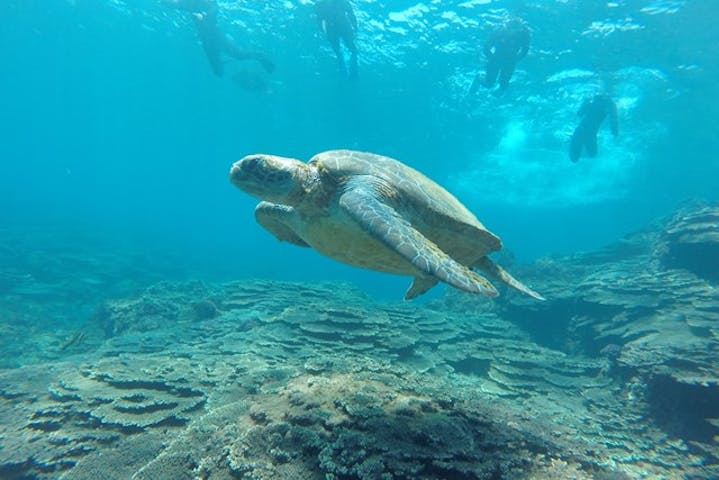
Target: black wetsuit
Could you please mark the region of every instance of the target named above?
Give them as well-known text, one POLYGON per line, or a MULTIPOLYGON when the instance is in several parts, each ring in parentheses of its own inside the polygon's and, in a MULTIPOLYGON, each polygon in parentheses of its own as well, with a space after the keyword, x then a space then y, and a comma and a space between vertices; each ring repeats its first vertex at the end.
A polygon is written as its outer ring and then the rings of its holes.
POLYGON ((576 128, 572 136, 570 147, 570 158, 573 162, 577 162, 581 156, 583 150, 585 149, 588 156, 593 157, 597 156, 597 132, 604 120, 608 116, 609 120, 610 129, 614 136, 618 136, 618 120, 616 104, 607 94, 598 94, 584 101, 578 112, 578 114, 582 119, 576 128))
POLYGON ((222 53, 239 60, 255 60, 261 63, 264 69, 270 74, 274 69, 274 64, 263 53, 243 50, 233 43, 227 35, 219 29, 217 22, 218 10, 216 0, 163 0, 164 3, 178 9, 192 13, 198 36, 214 73, 218 76, 224 75, 224 64, 221 57, 222 53))
MULTIPOLYGON (((530 32, 526 25, 521 22, 514 22, 493 33, 482 51, 487 58, 487 66, 484 83, 485 87, 492 88, 499 77, 499 92, 505 91, 516 68, 517 62, 527 55, 530 43, 530 32)), ((470 93, 476 92, 480 84, 480 73, 477 73, 470 89, 470 93)))
POLYGON ((357 49, 355 41, 357 29, 357 20, 352 7, 348 0, 319 0, 314 6, 321 29, 325 34, 337 58, 340 70, 343 76, 347 76, 347 70, 344 56, 341 50, 340 44, 341 40, 350 53, 349 78, 355 79, 358 74, 358 68, 357 49))

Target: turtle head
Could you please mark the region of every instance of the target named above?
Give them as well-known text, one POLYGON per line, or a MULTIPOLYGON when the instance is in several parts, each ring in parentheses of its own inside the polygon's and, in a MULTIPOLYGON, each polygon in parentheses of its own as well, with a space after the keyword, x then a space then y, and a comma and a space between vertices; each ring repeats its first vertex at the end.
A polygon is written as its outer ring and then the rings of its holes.
POLYGON ((295 159, 263 154, 256 154, 247 156, 231 165, 230 179, 233 184, 241 190, 258 199, 292 206, 296 205, 307 191, 312 173, 308 165, 295 159))

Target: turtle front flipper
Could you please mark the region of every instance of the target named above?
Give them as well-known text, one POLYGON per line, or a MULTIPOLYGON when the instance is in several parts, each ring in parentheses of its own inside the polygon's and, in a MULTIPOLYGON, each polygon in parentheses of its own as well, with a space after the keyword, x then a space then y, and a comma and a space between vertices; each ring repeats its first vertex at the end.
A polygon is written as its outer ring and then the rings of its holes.
POLYGON ((310 247, 307 243, 298 236, 290 226, 290 222, 295 214, 293 207, 263 201, 256 206, 255 213, 255 217, 257 222, 276 237, 279 241, 285 241, 301 247, 310 247))
MULTIPOLYGON (((425 237, 408 222, 398 214, 396 210, 382 200, 381 195, 363 182, 355 182, 340 196, 339 206, 368 233, 409 262, 422 273, 426 274, 466 292, 494 297, 498 295, 496 289, 485 279, 470 269, 454 260, 435 244, 425 237)), ((421 282, 425 285, 410 288, 407 295, 424 293, 429 283, 421 282)))
POLYGON ((479 269, 491 277, 496 279, 502 282, 518 291, 538 300, 546 300, 543 296, 528 287, 508 273, 507 271, 493 262, 486 256, 484 256, 475 263, 474 267, 479 269))

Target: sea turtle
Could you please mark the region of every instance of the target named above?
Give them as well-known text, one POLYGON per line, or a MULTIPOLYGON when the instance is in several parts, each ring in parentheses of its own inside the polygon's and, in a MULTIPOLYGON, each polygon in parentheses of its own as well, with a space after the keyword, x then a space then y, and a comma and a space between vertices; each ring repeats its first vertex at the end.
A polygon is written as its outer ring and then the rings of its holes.
POLYGON ((241 190, 262 201, 255 209, 256 220, 279 240, 303 247, 311 247, 326 256, 349 265, 389 273, 414 276, 414 281, 404 297, 409 300, 426 292, 440 281, 467 292, 494 297, 499 294, 491 283, 471 269, 476 267, 490 276, 536 299, 543 299, 541 295, 528 288, 490 260, 487 255, 503 248, 500 239, 486 229, 468 209, 446 190, 419 172, 394 159, 375 154, 348 150, 334 150, 317 154, 307 163, 294 159, 262 154, 250 155, 233 164, 230 173, 230 181, 241 190))

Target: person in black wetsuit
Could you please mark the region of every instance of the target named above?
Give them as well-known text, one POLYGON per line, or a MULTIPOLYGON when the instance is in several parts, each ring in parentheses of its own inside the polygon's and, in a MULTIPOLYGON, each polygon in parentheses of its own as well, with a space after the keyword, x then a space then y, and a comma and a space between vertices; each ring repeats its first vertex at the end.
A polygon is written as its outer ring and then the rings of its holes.
POLYGON ((341 74, 345 77, 349 76, 350 79, 356 79, 358 75, 358 64, 356 43, 357 25, 357 20, 349 0, 319 0, 314 6, 318 21, 337 58, 341 74), (341 40, 350 54, 349 74, 345 62, 345 58, 340 46, 341 40))
MULTIPOLYGON (((521 19, 515 18, 510 20, 500 29, 494 32, 484 47, 483 52, 487 59, 487 64, 484 84, 485 88, 492 88, 499 77, 499 93, 505 92, 516 67, 517 62, 527 55, 529 48, 531 35, 528 27, 521 19)), ((477 72, 470 90, 470 94, 474 94, 478 89, 481 83, 481 73, 477 72)))
POLYGON ((587 156, 594 157, 597 155, 597 132, 606 117, 609 117, 609 124, 612 134, 616 137, 618 134, 618 118, 616 105, 609 95, 601 93, 585 100, 577 113, 582 119, 572 135, 570 147, 570 158, 573 162, 577 162, 581 156, 583 150, 586 150, 587 156))
POLYGON ((163 4, 170 6, 174 8, 192 13, 198 35, 214 73, 220 77, 224 75, 224 64, 222 60, 222 53, 239 60, 254 60, 260 63, 268 73, 273 73, 275 65, 264 53, 240 49, 225 33, 220 30, 217 23, 218 7, 216 0, 161 0, 163 4))

